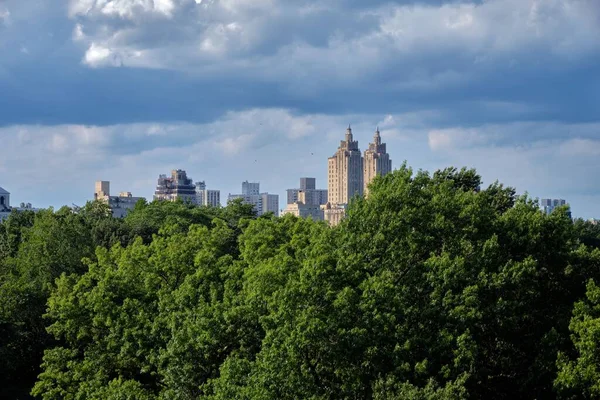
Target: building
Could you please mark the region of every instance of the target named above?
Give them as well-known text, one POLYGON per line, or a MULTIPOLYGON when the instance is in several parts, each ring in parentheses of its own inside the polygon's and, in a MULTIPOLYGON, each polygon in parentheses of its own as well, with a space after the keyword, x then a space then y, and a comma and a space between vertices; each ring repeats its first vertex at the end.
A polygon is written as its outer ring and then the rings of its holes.
POLYGON ((300 217, 305 218, 309 217, 316 221, 320 221, 324 220, 324 213, 322 209, 320 204, 314 204, 314 202, 307 201, 307 192, 300 190, 298 194, 298 200, 291 204, 287 204, 286 209, 282 211, 282 215, 291 214, 300 217))
POLYGON ((196 182, 195 186, 196 194, 196 204, 203 206, 220 207, 220 190, 212 190, 206 189, 206 185, 204 181, 200 182, 196 182))
POLYGON ((241 198, 244 203, 253 205, 256 212, 259 216, 272 211, 277 217, 279 214, 279 196, 275 194, 264 193, 260 193, 260 184, 256 182, 250 182, 246 181, 242 183, 242 194, 229 194, 228 198, 228 202, 241 198))
POLYGON ((373 142, 369 144, 369 148, 364 153, 363 165, 364 169, 363 175, 364 187, 364 193, 366 197, 368 194, 368 186, 376 176, 382 176, 392 172, 392 161, 386 151, 386 144, 381 142, 381 136, 378 128, 377 128, 373 138, 373 142))
POLYGON ((10 193, 6 190, 1 187, 0 188, 0 222, 7 218, 10 214, 12 209, 11 210, 10 203, 10 193))
POLYGON ((94 199, 102 202, 108 205, 112 212, 113 217, 118 218, 122 218, 126 216, 130 210, 132 210, 140 200, 146 200, 142 197, 134 197, 131 192, 120 192, 118 196, 110 196, 110 181, 97 181, 95 187, 94 199))
POLYGON ((287 189, 287 204, 295 204, 299 199, 298 195, 300 191, 305 192, 306 204, 323 205, 327 203, 328 199, 328 191, 325 189, 316 189, 316 178, 311 178, 304 177, 300 179, 300 187, 296 189, 287 189))
POLYGON ((358 141, 354 141, 350 125, 345 133, 345 140, 342 140, 336 153, 328 159, 328 201, 334 207, 341 204, 348 204, 353 196, 363 194, 364 184, 363 158, 358 146, 358 141))
POLYGON ((562 206, 568 205, 565 199, 542 199, 541 202, 541 207, 546 214, 550 214, 555 208, 562 206))
POLYGON ((6 190, 0 187, 0 222, 4 221, 10 216, 12 212, 19 212, 32 211, 36 212, 40 210, 32 207, 31 203, 20 203, 20 207, 12 207, 10 204, 10 193, 6 190))
POLYGON ((320 208, 323 210, 323 216, 324 220, 328 222, 332 226, 338 225, 345 216, 347 205, 345 204, 332 205, 331 203, 328 203, 320 208))
POLYGON ((154 195, 154 200, 177 201, 179 198, 185 202, 196 204, 197 201, 196 196, 196 187, 192 179, 187 177, 186 171, 178 169, 176 170, 172 170, 170 178, 166 175, 159 175, 156 188, 154 195))

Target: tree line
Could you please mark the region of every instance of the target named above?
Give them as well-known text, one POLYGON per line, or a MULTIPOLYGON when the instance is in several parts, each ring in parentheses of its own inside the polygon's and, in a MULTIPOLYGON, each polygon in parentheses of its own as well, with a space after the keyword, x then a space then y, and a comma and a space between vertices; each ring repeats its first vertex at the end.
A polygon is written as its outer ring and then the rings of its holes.
POLYGON ((431 173, 403 167, 372 182, 368 198, 354 198, 340 226, 293 217, 256 216, 251 206, 236 201, 223 208, 196 207, 178 202, 141 202, 123 219, 114 219, 105 204, 92 202, 76 212, 69 208, 16 213, 0 224, 0 398, 15 399, 427 399, 590 399, 600 397, 600 226, 570 218, 566 207, 545 215, 534 200, 496 182, 484 189, 475 170, 449 168, 431 173))

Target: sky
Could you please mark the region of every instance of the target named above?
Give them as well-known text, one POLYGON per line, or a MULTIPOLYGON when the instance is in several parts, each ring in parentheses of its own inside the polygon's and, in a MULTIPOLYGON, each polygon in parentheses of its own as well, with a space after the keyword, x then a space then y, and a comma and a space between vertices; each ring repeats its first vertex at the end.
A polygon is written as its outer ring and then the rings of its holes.
POLYGON ((220 189, 222 201, 231 193, 240 193, 242 180, 260 181, 262 191, 279 194, 283 208, 286 189, 297 187, 301 176, 317 177, 317 187, 326 188, 327 158, 335 152, 349 123, 362 151, 368 146, 378 125, 395 167, 405 162, 414 169, 432 171, 449 166, 476 168, 488 185, 497 180, 535 198, 565 198, 576 217, 600 217, 600 0, 432 0, 428 1, 336 0, 0 0, 0 186, 10 191, 13 205, 27 201, 38 207, 82 204, 93 198, 95 180, 110 180, 112 193, 123 191, 151 198, 158 175, 180 167, 195 181, 205 181, 209 189, 220 189))

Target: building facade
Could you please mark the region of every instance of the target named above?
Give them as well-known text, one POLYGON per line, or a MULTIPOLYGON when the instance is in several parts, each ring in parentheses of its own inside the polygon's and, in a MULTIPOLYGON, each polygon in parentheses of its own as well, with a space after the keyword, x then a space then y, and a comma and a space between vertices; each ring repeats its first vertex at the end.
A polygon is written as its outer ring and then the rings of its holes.
POLYGON ((220 190, 212 190, 206 189, 206 185, 204 181, 200 182, 196 182, 195 186, 196 190, 196 204, 202 206, 219 207, 221 206, 220 199, 220 190))
POLYGON ((194 204, 196 203, 196 187, 191 178, 188 178, 186 171, 178 169, 176 170, 172 170, 170 178, 166 175, 159 175, 156 188, 154 195, 154 200, 175 201, 179 199, 194 204))
POLYGON ((0 222, 7 218, 9 216, 11 212, 10 199, 10 193, 6 190, 1 187, 0 188, 0 222))
POLYGON ((242 194, 228 194, 228 202, 240 198, 244 203, 253 205, 258 216, 271 212, 276 216, 279 216, 279 196, 275 194, 264 193, 260 193, 260 184, 256 182, 250 182, 246 181, 242 183, 242 194))
POLYGON ((94 199, 102 202, 108 205, 114 218, 123 218, 131 211, 140 200, 146 200, 142 197, 134 197, 131 192, 120 192, 118 196, 110 196, 110 181, 96 181, 95 188, 94 199))
POLYGON ((327 203, 328 199, 328 190, 324 189, 316 189, 316 178, 311 178, 304 177, 300 179, 300 187, 295 189, 287 189, 287 204, 295 204, 299 199, 299 193, 304 191, 306 204, 323 205, 327 203))
POLYGON ((328 159, 328 201, 333 206, 341 204, 348 204, 351 198, 355 195, 363 195, 364 184, 363 158, 358 146, 358 141, 354 141, 350 125, 345 133, 345 140, 342 140, 338 149, 334 155, 328 159))
POLYGON ((324 219, 324 211, 321 209, 321 205, 308 202, 306 196, 307 192, 300 190, 298 194, 298 200, 291 204, 287 204, 286 209, 282 213, 282 215, 290 214, 298 217, 307 218, 309 217, 316 221, 320 221, 324 219))
POLYGON ((376 176, 382 176, 392 172, 392 161, 386 151, 386 144, 382 142, 378 127, 374 135, 373 142, 369 144, 369 148, 364 152, 363 167, 364 194, 368 197, 368 186, 376 176))
MULTIPOLYGON (((544 213, 549 214, 556 208, 562 206, 568 206, 568 203, 563 199, 542 199, 541 202, 541 207, 544 212, 544 213)), ((569 214, 570 216, 570 211, 569 214)))
POLYGON ((332 205, 331 203, 328 203, 320 208, 323 210, 323 216, 324 220, 328 222, 330 226, 335 226, 339 224, 345 216, 346 210, 347 205, 345 204, 332 205))

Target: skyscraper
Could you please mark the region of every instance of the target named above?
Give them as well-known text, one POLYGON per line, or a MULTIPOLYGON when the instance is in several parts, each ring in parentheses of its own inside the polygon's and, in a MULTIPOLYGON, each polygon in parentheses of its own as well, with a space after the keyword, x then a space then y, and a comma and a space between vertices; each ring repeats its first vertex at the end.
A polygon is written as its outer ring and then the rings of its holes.
POLYGON ((347 204, 354 195, 363 195, 364 184, 363 158, 358 146, 358 141, 354 141, 351 128, 349 125, 345 135, 345 140, 341 141, 338 150, 333 156, 328 159, 328 201, 333 206, 341 204, 347 204))
POLYGON ((369 148, 365 150, 363 163, 364 167, 364 193, 366 197, 368 194, 368 185, 372 182, 375 177, 379 175, 383 176, 392 171, 392 162, 390 159, 389 155, 386 151, 386 144, 381 142, 381 137, 378 127, 374 135, 373 142, 369 144, 369 148))
MULTIPOLYGON (((550 214, 556 208, 562 206, 568 205, 568 203, 563 199, 541 199, 541 206, 543 210, 546 214, 550 214)), ((570 215, 570 211, 567 213, 570 215)))

